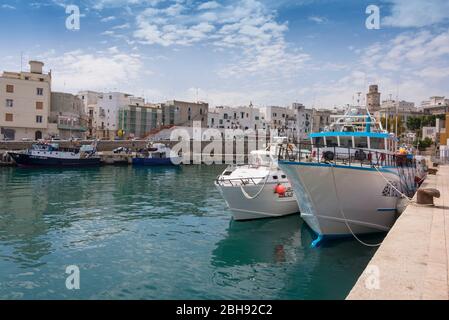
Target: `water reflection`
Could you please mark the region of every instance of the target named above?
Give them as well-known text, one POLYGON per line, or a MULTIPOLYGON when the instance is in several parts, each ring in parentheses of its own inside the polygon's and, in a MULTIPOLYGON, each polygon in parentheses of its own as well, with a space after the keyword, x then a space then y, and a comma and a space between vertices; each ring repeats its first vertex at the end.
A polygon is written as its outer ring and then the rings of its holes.
POLYGON ((279 263, 292 262, 302 258, 298 256, 303 250, 298 250, 308 245, 310 238, 307 231, 303 237, 303 223, 298 214, 286 217, 277 219, 258 220, 246 222, 241 222, 231 221, 226 237, 217 243, 212 255, 212 264, 217 267, 247 265, 259 263, 279 263))

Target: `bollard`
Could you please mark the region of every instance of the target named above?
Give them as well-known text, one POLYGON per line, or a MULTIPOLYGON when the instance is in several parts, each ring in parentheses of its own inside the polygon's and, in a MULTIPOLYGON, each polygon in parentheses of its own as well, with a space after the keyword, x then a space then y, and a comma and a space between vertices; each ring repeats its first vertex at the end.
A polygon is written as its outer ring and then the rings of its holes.
POLYGON ((417 195, 417 202, 418 204, 427 205, 434 205, 434 198, 439 198, 440 194, 439 190, 431 188, 427 188, 429 189, 419 189, 417 195))

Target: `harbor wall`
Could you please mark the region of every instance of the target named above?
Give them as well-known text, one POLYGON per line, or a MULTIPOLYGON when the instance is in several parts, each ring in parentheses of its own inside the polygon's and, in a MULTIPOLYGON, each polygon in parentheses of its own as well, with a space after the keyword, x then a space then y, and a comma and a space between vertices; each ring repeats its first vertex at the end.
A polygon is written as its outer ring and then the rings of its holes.
MULTIPOLYGON (((248 163, 248 154, 253 150, 263 149, 265 145, 259 141, 246 139, 243 144, 234 140, 221 140, 221 152, 218 152, 212 148, 217 147, 220 142, 206 141, 196 142, 192 140, 188 141, 182 142, 182 150, 185 155, 189 150, 189 160, 187 164, 200 164, 210 161, 211 155, 215 155, 215 164, 248 163), (210 150, 213 150, 211 154, 210 150)), ((99 141, 97 147, 104 164, 113 164, 127 161, 131 164, 131 159, 137 151, 146 147, 147 141, 99 141), (113 150, 120 147, 125 147, 130 149, 132 153, 128 154, 117 155, 112 153, 113 150)), ((8 151, 15 151, 29 149, 34 142, 23 142, 9 141, 7 142, 0 142, 0 164, 5 165, 9 165, 14 164, 7 154, 8 151)), ((156 141, 153 143, 163 143, 172 148, 177 145, 180 146, 178 141, 156 141)), ((58 142, 61 148, 67 148, 73 146, 72 142, 64 141, 58 142)), ((89 144, 92 142, 86 141, 82 141, 77 144, 89 144)))

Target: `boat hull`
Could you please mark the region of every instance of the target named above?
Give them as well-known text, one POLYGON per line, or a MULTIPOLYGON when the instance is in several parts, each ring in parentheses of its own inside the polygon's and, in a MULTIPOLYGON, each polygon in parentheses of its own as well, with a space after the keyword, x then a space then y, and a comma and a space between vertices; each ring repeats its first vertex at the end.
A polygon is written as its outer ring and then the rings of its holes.
POLYGON ((69 159, 50 157, 41 157, 22 153, 18 153, 10 152, 9 154, 18 166, 25 167, 85 167, 100 166, 101 162, 100 158, 96 157, 91 158, 69 159))
MULTIPOLYGON (((282 197, 275 193, 274 190, 277 184, 266 184, 263 190, 256 199, 253 200, 246 198, 241 189, 240 186, 225 186, 216 184, 232 213, 234 220, 239 221, 269 218, 274 218, 294 214, 299 212, 299 210, 296 198, 292 193, 287 197, 282 197)), ((261 185, 244 185, 244 191, 250 196, 256 195, 260 191, 261 185)))
POLYGON ((172 160, 172 158, 133 158, 132 160, 132 164, 136 166, 173 166, 177 165, 178 162, 176 160, 172 160))
POLYGON ((381 169, 382 176, 376 169, 344 166, 336 166, 327 164, 292 162, 280 161, 280 167, 287 175, 298 198, 298 204, 300 208, 302 217, 315 233, 327 237, 380 232, 386 232, 392 227, 397 217, 397 206, 400 198, 398 194, 387 182, 382 175, 400 190, 402 189, 401 180, 395 169, 381 169))

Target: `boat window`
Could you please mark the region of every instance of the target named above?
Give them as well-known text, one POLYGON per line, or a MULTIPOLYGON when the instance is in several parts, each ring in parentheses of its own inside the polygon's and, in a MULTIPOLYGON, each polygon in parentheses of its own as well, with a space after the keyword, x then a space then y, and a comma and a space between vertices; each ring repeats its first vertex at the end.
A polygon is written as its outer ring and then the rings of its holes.
POLYGON ((352 136, 340 136, 340 147, 348 148, 352 148, 353 147, 352 140, 352 136))
POLYGON ((370 145, 371 149, 385 150, 385 139, 383 138, 371 138, 370 141, 370 145))
POLYGON ((223 173, 224 176, 228 176, 232 174, 232 171, 227 171, 223 173))
POLYGON ((286 178, 286 175, 283 175, 281 176, 283 180, 284 179, 286 178))
POLYGON ((317 138, 313 138, 313 144, 316 146, 323 146, 324 144, 323 138, 321 137, 315 137, 317 138))
POLYGON ((329 136, 327 137, 326 138, 326 146, 329 147, 334 147, 338 146, 338 144, 337 137, 335 136, 329 136))
POLYGON ((276 180, 278 179, 278 176, 273 176, 273 179, 276 180))
POLYGON ((368 148, 367 137, 356 137, 354 138, 355 142, 355 148, 368 148))

